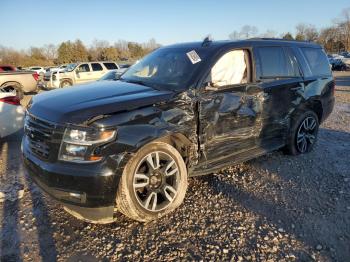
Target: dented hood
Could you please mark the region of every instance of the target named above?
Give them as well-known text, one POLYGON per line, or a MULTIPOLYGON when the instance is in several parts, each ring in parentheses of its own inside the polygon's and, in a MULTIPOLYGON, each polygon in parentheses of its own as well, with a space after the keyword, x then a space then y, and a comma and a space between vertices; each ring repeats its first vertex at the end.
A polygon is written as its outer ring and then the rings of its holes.
POLYGON ((146 86, 118 81, 99 81, 91 84, 76 86, 63 89, 59 89, 44 93, 34 96, 28 110, 33 115, 49 121, 65 124, 65 123, 80 124, 87 120, 100 115, 116 113, 122 111, 126 111, 131 110, 145 106, 151 105, 158 102, 166 101, 172 97, 174 93, 166 90, 157 90, 146 86))

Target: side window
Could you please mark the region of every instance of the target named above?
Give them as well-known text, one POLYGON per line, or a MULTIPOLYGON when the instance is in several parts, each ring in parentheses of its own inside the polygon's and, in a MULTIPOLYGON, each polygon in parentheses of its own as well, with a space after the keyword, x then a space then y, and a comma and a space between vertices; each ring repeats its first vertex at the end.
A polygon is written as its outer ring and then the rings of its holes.
POLYGON ((285 52, 283 47, 260 47, 256 50, 258 50, 258 56, 260 67, 260 76, 257 76, 262 79, 275 78, 283 78, 294 77, 299 76, 298 70, 295 69, 296 64, 293 64, 291 59, 285 52))
POLYGON ((102 71, 103 69, 101 65, 102 64, 96 63, 91 63, 92 69, 94 71, 102 71))
POLYGON ((331 75, 331 73, 329 63, 327 58, 326 55, 322 49, 318 48, 301 48, 301 50, 308 64, 313 75, 331 75))
POLYGON ((78 72, 90 72, 90 69, 88 64, 81 64, 78 68, 78 72))
POLYGON ((246 62, 246 54, 244 50, 234 50, 228 52, 221 57, 215 64, 212 68, 210 72, 210 77, 209 81, 211 81, 212 85, 217 87, 224 86, 234 85, 238 84, 247 83, 247 70, 248 70, 246 62))
POLYGON ((105 67, 109 70, 111 70, 118 69, 117 65, 114 63, 103 63, 105 67))

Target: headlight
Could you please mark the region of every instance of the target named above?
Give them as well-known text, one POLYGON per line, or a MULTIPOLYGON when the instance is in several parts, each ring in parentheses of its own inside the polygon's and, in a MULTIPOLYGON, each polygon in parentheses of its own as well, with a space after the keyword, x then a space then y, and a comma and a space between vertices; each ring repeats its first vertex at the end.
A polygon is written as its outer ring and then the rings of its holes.
POLYGON ((115 138, 116 134, 116 130, 99 130, 93 129, 83 130, 67 128, 65 131, 61 145, 59 155, 59 160, 69 161, 74 162, 95 162, 101 160, 103 156, 96 155, 96 147, 107 142, 111 141, 115 138))

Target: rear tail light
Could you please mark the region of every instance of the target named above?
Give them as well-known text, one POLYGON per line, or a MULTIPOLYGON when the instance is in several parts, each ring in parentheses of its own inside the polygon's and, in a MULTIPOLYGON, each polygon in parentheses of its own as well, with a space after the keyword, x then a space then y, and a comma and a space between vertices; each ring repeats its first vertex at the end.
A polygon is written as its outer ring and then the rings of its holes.
POLYGON ((20 101, 19 97, 15 96, 10 96, 8 97, 2 98, 1 97, 0 102, 8 103, 7 104, 15 105, 19 106, 20 105, 20 101))
POLYGON ((32 75, 36 82, 37 81, 39 80, 39 74, 37 73, 33 73, 32 75))

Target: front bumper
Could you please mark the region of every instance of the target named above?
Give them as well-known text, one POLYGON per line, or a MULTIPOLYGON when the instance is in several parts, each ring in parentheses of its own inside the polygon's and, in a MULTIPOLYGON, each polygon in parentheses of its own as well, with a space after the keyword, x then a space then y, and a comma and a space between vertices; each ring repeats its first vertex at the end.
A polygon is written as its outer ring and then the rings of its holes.
POLYGON ((60 82, 56 80, 57 81, 48 81, 42 80, 41 82, 40 80, 37 86, 39 86, 37 87, 43 90, 48 89, 52 89, 59 88, 60 84, 60 82))
POLYGON ((120 177, 119 173, 112 170, 118 170, 116 161, 108 160, 100 162, 88 164, 81 164, 58 161, 52 163, 44 161, 35 156, 30 150, 25 135, 22 141, 22 148, 24 164, 30 176, 38 186, 52 197, 64 205, 67 211, 78 218, 97 223, 107 223, 113 221, 116 194, 120 177))

